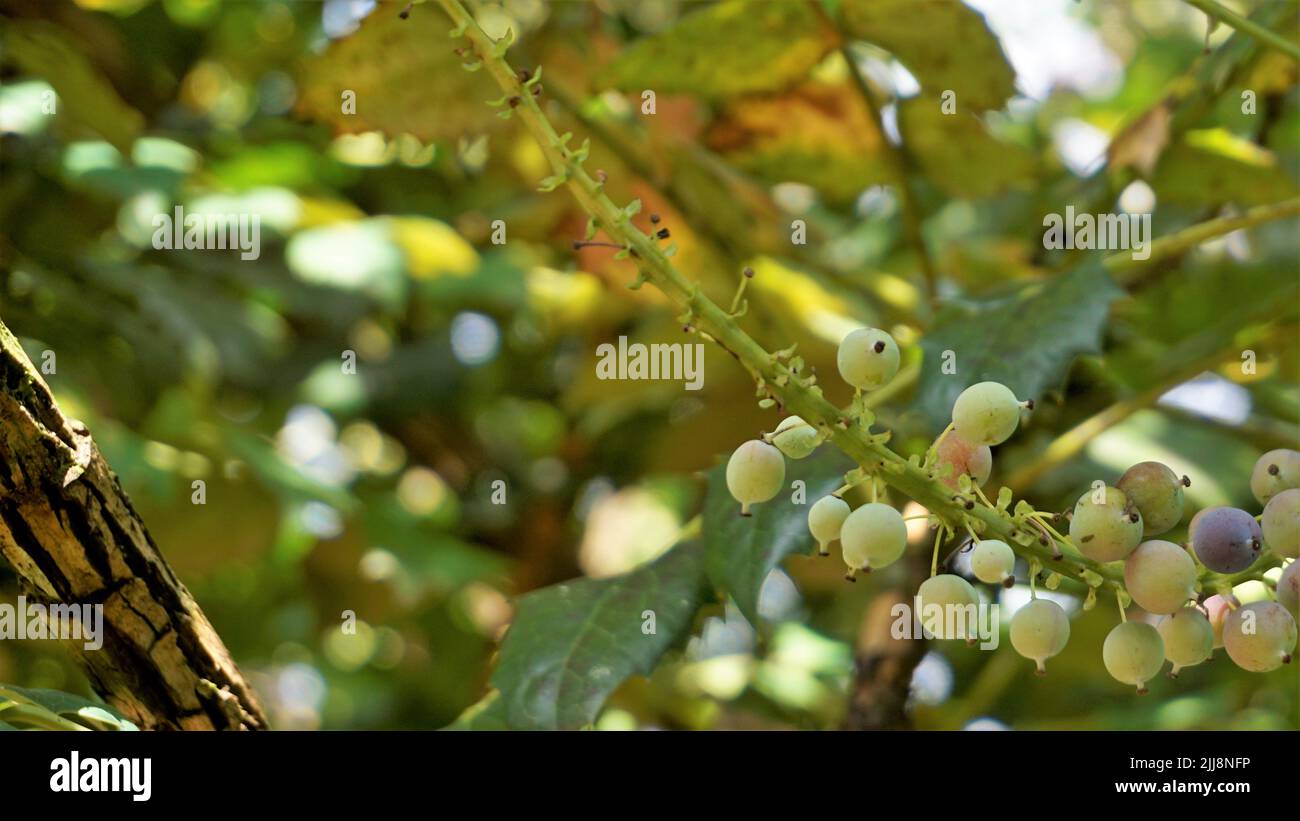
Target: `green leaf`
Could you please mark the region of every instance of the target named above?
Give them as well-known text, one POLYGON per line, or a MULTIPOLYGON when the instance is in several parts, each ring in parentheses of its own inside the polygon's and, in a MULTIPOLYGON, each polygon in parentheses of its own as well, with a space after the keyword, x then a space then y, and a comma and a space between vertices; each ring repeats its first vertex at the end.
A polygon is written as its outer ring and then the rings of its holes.
POLYGON ((133 731, 138 729, 134 724, 107 706, 82 697, 56 690, 23 688, 10 685, 0 685, 0 698, 9 700, 0 704, 0 716, 7 722, 17 725, 27 725, 41 729, 62 730, 86 729, 112 731, 133 731))
POLYGON ((501 711, 510 729, 578 729, 593 722, 608 695, 631 674, 649 674, 658 659, 686 633, 705 596, 702 546, 697 540, 681 543, 653 562, 622 575, 603 579, 581 579, 544 588, 526 595, 517 602, 517 614, 501 645, 499 662, 490 682, 500 693, 501 711), (643 633, 643 612, 654 612, 655 633, 643 633))
POLYGON ((900 129, 907 147, 916 156, 927 178, 953 196, 972 198, 992 196, 1012 187, 1032 185, 1035 157, 1021 146, 996 139, 978 118, 969 113, 944 114, 937 100, 918 97, 902 102, 899 107, 900 129))
POLYGON ((1122 293, 1096 259, 1047 281, 1028 286, 1010 298, 967 307, 956 306, 941 313, 932 332, 923 339, 924 361, 914 406, 922 412, 936 433, 948 424, 953 404, 963 388, 988 379, 1006 384, 1021 400, 1040 397, 1044 392, 1061 384, 1076 356, 1099 351, 1102 332, 1107 320, 1110 303, 1122 293), (945 374, 942 370, 945 350, 955 353, 955 373, 945 374))
POLYGON ((806 75, 834 46, 833 36, 808 4, 801 2, 750 2, 746 0, 729 0, 686 16, 668 29, 637 41, 608 67, 610 82, 617 89, 636 91, 651 89, 659 93, 692 93, 713 99, 750 92, 778 90, 806 75))
POLYGON ((58 94, 58 115, 73 127, 70 136, 74 138, 87 136, 77 131, 86 131, 101 137, 125 155, 144 126, 144 117, 122 99, 100 71, 76 45, 68 41, 58 27, 45 21, 20 21, 8 20, 0 51, 24 71, 47 81, 58 94))
POLYGON ((1000 108, 1014 92, 1015 73, 1009 64, 998 40, 980 14, 957 0, 844 0, 844 19, 846 28, 851 35, 881 47, 893 54, 916 77, 922 88, 922 97, 937 103, 944 90, 955 91, 958 113, 968 113, 1000 108))
POLYGON ((855 467, 850 460, 833 447, 823 446, 813 455, 801 460, 786 460, 786 488, 773 499, 753 506, 749 517, 739 516, 740 506, 726 488, 724 463, 710 471, 703 517, 703 533, 705 544, 705 564, 709 580, 732 597, 745 618, 757 626, 759 593, 769 574, 790 554, 809 551, 813 541, 806 522, 809 506, 841 485, 844 473, 855 467), (790 487, 796 479, 805 482, 805 504, 794 504, 790 487))

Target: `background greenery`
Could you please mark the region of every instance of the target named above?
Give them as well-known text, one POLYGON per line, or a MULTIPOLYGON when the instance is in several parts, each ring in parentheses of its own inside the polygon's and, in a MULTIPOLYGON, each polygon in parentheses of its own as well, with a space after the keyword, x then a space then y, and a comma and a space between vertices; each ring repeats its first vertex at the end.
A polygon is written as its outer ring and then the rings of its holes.
MULTIPOLYGON (((482 72, 463 72, 437 5, 348 3, 191 0, 6 1, 0 68, 0 313, 38 364, 52 350, 58 370, 47 378, 67 413, 86 421, 165 552, 261 694, 276 727, 442 728, 496 685, 505 695, 465 719, 474 726, 832 727, 844 720, 856 650, 870 644, 871 603, 907 586, 908 563, 847 586, 837 560, 809 560, 800 528, 772 513, 753 546, 705 503, 708 471, 740 442, 776 425, 742 367, 710 346, 698 395, 669 382, 597 381, 594 349, 605 340, 689 341, 657 292, 625 289, 634 271, 604 248, 571 250, 587 219, 567 196, 536 191, 550 168, 530 137, 483 102, 501 97, 482 72), (180 204, 192 212, 260 214, 263 254, 252 262, 225 251, 154 251, 151 218, 180 204), (639 612, 668 595, 656 642, 641 642, 639 612), (357 637, 339 632, 343 610, 362 620, 357 637), (705 507, 703 537, 679 532, 705 507), (193 480, 206 481, 207 504, 190 504, 193 480), (508 505, 490 504, 495 480, 506 481, 508 505), (489 242, 495 219, 506 221, 508 244, 489 242), (356 351, 357 374, 341 373, 341 351, 356 351), (356 92, 356 114, 341 112, 342 91, 356 92), (45 91, 57 92, 57 114, 42 113, 45 91), (493 660, 511 618, 520 626, 493 660), (715 600, 721 578, 737 603, 715 600)), ((1042 250, 1042 214, 1154 209, 1155 234, 1297 195, 1300 105, 1296 61, 1219 27, 1206 39, 1204 15, 1176 1, 1043 3, 1033 12, 980 2, 993 26, 959 2, 881 1, 712 3, 507 1, 476 6, 489 34, 517 33, 516 65, 545 65, 542 98, 560 128, 592 139, 590 167, 606 171, 610 196, 663 216, 681 269, 722 302, 744 264, 756 269, 744 327, 771 349, 790 345, 827 376, 841 335, 860 323, 890 328, 905 349, 905 367, 876 413, 902 452, 920 452, 945 424, 954 387, 937 376, 938 353, 950 348, 1040 403, 1025 429, 996 452, 991 489, 1007 484, 1043 509, 1065 509, 1089 482, 1153 457, 1192 477, 1189 506, 1254 505, 1246 480, 1261 450, 1295 445, 1300 414, 1296 220, 1231 235, 1173 261, 1106 275, 1087 254, 1042 250), (942 91, 955 90, 958 115, 935 115, 942 91), (789 244, 793 218, 808 222, 808 245, 789 244), (643 89, 657 92, 655 115, 640 114, 643 89), (1242 374, 1240 352, 1258 352, 1257 372, 1242 374), (1256 93, 1257 114, 1242 114, 1241 89, 1256 93), (1102 413, 1089 436, 1066 433, 1102 413), (863 69, 865 95, 844 53, 863 69)), ((932 646, 913 676, 910 717, 917 728, 1298 728, 1298 666, 1251 676, 1219 657, 1136 699, 1104 673, 1099 647, 1117 616, 1109 603, 1076 615, 1071 643, 1043 680, 1014 651, 932 646)), ((52 645, 0 642, 0 682, 86 693, 89 688, 52 645)), ((1296 3, 1235 5, 1294 38, 1296 3)), ((846 466, 825 453, 791 467, 832 485, 846 466)), ((847 402, 848 389, 827 377, 828 397, 847 402)), ((920 533, 912 565, 929 561, 920 533)), ((19 591, 0 569, 4 600, 19 591)))

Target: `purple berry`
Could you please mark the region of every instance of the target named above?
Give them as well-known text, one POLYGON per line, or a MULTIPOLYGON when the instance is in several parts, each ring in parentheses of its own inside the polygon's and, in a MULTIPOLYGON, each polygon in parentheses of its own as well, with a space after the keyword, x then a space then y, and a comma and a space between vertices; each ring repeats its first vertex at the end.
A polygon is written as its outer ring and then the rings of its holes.
POLYGON ((1263 542, 1262 532, 1259 523, 1246 511, 1229 507, 1215 507, 1202 510, 1193 517, 1189 527, 1189 537, 1194 551, 1202 563, 1212 571, 1226 574, 1237 573, 1249 567, 1260 554, 1263 542))

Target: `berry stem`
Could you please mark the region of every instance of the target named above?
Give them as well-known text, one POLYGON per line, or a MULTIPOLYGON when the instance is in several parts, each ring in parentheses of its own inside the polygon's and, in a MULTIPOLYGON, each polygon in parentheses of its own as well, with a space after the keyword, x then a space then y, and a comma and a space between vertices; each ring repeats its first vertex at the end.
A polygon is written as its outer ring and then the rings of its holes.
POLYGON ((936 531, 936 535, 932 555, 932 559, 930 576, 933 577, 937 575, 939 550, 944 532, 944 526, 939 526, 936 531))

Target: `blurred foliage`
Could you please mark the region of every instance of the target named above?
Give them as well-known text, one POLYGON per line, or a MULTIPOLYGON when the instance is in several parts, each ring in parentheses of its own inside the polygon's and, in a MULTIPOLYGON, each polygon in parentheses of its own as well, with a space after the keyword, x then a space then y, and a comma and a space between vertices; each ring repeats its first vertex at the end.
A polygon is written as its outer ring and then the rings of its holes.
MULTIPOLYGON (((0 0, 0 310, 71 415, 85 420, 166 553, 266 702, 275 727, 504 727, 833 727, 842 719, 867 602, 907 583, 906 562, 848 586, 836 562, 802 557, 801 516, 759 506, 771 543, 716 527, 682 540, 694 518, 718 519, 717 459, 780 418, 756 406, 752 381, 723 350, 706 349, 702 392, 670 382, 597 380, 594 351, 602 342, 686 340, 660 294, 625 288, 633 269, 601 247, 572 250, 587 220, 568 197, 535 190, 550 169, 483 72, 464 72, 436 5, 359 0, 0 0), (156 214, 254 214, 260 219, 260 253, 155 248, 156 214), (658 601, 656 633, 641 630, 649 599, 658 601), (719 582, 737 601, 714 600, 719 582)), ((847 329, 866 322, 892 330, 919 382, 902 381, 875 411, 902 453, 920 452, 940 430, 952 387, 937 380, 935 354, 951 348, 1040 401, 1023 432, 997 450, 991 488, 1038 460, 1049 442, 1104 409, 1205 375, 1118 421, 1025 491, 1040 509, 1064 509, 1091 480, 1154 457, 1193 477, 1190 505, 1251 504, 1246 474, 1260 450, 1295 443, 1300 415, 1296 219, 1229 236, 1113 283, 1086 253, 1042 248, 1043 213, 1152 211, 1155 234, 1295 195, 1300 164, 1300 91, 1295 64, 1219 27, 1205 40, 1205 18, 1175 0, 1043 2, 1016 27, 987 3, 923 0, 503 2, 476 5, 489 34, 516 33, 512 61, 546 68, 540 84, 548 114, 590 148, 616 202, 637 199, 670 230, 679 268, 725 305, 744 264, 756 268, 744 327, 770 349, 795 344, 834 402, 851 398, 835 375, 834 347, 847 329), (916 219, 936 276, 928 283, 909 220, 916 219), (1236 365, 1243 339, 1259 354, 1253 374, 1236 365), (791 220, 804 220, 808 244, 790 244, 791 220), (1241 89, 1255 92, 1256 114, 1243 115, 1241 89), (954 90, 956 115, 930 103, 954 90), (656 92, 655 114, 642 114, 643 90, 656 92)), ((1018 728, 1298 728, 1297 668, 1249 676, 1218 657, 1140 699, 1125 697, 1099 664, 1112 610, 1075 611, 1074 635, 1045 685, 1013 651, 935 645, 914 676, 911 715, 918 728, 960 728, 980 719, 1018 728)), ((53 645, 0 641, 0 681, 82 693, 90 688, 53 645)), ((844 468, 827 452, 790 468, 808 472, 810 500, 844 468)), ((1275 30, 1296 30, 1293 2, 1247 4, 1275 30)), ((0 594, 16 596, 16 577, 2 570, 0 594)), ((928 562, 929 540, 918 538, 912 560, 928 562)), ((1013 607, 1025 594, 984 590, 1013 607)))

